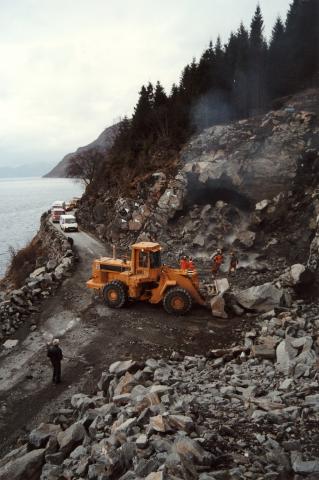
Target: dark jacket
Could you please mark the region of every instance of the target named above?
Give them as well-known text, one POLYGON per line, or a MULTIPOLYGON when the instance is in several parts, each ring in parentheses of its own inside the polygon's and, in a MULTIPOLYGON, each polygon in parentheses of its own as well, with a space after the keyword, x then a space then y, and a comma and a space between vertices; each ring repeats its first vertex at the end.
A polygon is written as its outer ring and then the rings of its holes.
POLYGON ((57 345, 50 345, 48 348, 47 356, 49 357, 52 363, 56 363, 60 362, 63 358, 63 356, 61 348, 57 345))

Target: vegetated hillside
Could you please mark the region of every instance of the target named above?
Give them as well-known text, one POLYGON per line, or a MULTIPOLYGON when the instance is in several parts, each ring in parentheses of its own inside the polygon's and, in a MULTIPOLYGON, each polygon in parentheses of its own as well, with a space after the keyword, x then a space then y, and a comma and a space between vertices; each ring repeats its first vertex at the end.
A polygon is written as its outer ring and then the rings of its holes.
POLYGON ((85 146, 78 148, 75 152, 67 154, 53 169, 44 176, 46 178, 62 178, 67 177, 67 169, 70 162, 73 158, 79 154, 95 149, 104 154, 108 152, 112 146, 118 129, 118 123, 107 128, 98 136, 96 140, 85 146))

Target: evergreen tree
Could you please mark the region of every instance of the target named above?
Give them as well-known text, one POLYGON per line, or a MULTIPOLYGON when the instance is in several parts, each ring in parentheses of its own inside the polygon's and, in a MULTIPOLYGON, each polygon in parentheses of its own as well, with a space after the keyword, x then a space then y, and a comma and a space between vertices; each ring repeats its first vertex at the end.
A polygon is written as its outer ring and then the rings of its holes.
POLYGON ((209 46, 203 53, 201 57, 199 62, 197 72, 198 70, 198 88, 199 94, 205 93, 212 87, 214 75, 215 65, 215 53, 213 47, 212 41, 210 41, 209 46))
POLYGON ((127 116, 125 116, 121 121, 119 127, 115 140, 114 144, 115 148, 119 150, 123 150, 127 151, 130 147, 131 139, 131 123, 127 116))
POLYGON ((249 51, 249 34, 242 22, 236 34, 237 54, 233 79, 232 94, 232 103, 235 111, 238 117, 244 117, 248 115, 249 111, 250 98, 249 77, 249 58, 250 60, 249 51))
POLYGON ((154 93, 154 108, 158 108, 167 105, 167 96, 164 89, 159 81, 156 84, 155 90, 154 93))
POLYGON ((183 97, 186 105, 190 107, 193 102, 195 98, 197 98, 200 93, 200 88, 198 72, 198 66, 194 57, 191 64, 186 66, 182 74, 180 84, 180 88, 179 86, 180 93, 183 97))
POLYGON ((154 122, 156 133, 158 138, 167 138, 169 134, 169 123, 168 118, 169 114, 168 109, 168 98, 163 87, 158 80, 155 87, 154 96, 154 101, 153 105, 154 109, 154 122))
POLYGON ((152 83, 149 82, 146 89, 150 105, 153 106, 154 100, 154 89, 152 83))
POLYGON ((234 80, 237 63, 238 51, 238 40, 237 35, 231 32, 228 43, 226 46, 225 53, 226 78, 227 80, 228 88, 232 89, 234 80))
POLYGON ((286 86, 286 81, 285 42, 285 27, 280 17, 278 17, 274 26, 272 32, 269 48, 267 67, 267 75, 270 98, 278 97, 285 94, 286 86))
POLYGON ((256 10, 251 22, 249 41, 249 73, 250 95, 250 103, 249 108, 251 113, 260 112, 265 106, 267 101, 265 76, 266 72, 267 45, 263 36, 264 23, 260 7, 258 4, 256 10))
POLYGON ((227 90, 226 71, 225 53, 222 47, 220 36, 218 36, 214 50, 215 61, 214 64, 215 66, 213 79, 213 87, 220 91, 224 91, 227 90))
POLYGON ((284 25, 281 19, 281 17, 277 17, 276 23, 275 24, 272 30, 272 32, 269 49, 274 48, 280 43, 283 42, 284 37, 285 29, 284 25))
POLYGON ((143 139, 147 138, 151 131, 152 106, 153 100, 153 86, 149 83, 147 87, 143 86, 142 87, 139 93, 139 98, 136 106, 134 110, 134 114, 132 119, 133 141, 136 141, 137 145, 139 143, 139 139, 143 139))
POLYGON ((173 139, 172 144, 177 145, 181 144, 187 137, 189 132, 189 107, 184 100, 184 96, 179 87, 174 83, 172 87, 171 93, 168 99, 169 125, 171 138, 173 139))
POLYGON ((319 4, 318 0, 294 0, 289 9, 286 22, 286 46, 287 86, 290 91, 294 91, 302 86, 305 86, 318 70, 319 66, 319 29, 318 25, 319 13, 319 4))
POLYGON ((250 27, 250 37, 249 37, 251 48, 257 50, 255 51, 259 51, 263 46, 265 41, 263 36, 264 24, 260 6, 259 3, 256 8, 255 13, 252 19, 250 27))
POLYGON ((249 62, 249 35, 248 31, 244 26, 242 22, 237 32, 238 53, 236 69, 243 72, 248 70, 249 62))

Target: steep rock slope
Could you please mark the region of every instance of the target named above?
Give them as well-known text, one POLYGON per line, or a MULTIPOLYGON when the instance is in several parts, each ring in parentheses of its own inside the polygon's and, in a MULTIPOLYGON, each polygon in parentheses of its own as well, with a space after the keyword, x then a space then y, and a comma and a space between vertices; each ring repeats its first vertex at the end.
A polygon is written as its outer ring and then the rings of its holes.
POLYGON ((135 195, 128 197, 121 192, 111 192, 100 187, 91 194, 84 195, 78 214, 82 224, 106 242, 112 242, 125 247, 137 239, 153 238, 161 242, 167 254, 187 252, 199 259, 208 259, 217 246, 231 249, 236 248, 242 253, 242 265, 255 265, 257 256, 261 262, 270 256, 278 267, 297 261, 304 263, 308 259, 310 245, 316 234, 318 212, 316 187, 319 169, 319 123, 318 118, 319 90, 312 89, 282 102, 282 108, 257 117, 211 128, 192 138, 181 152, 175 175, 169 175, 165 172, 156 172, 136 181, 135 195))
POLYGON ((89 150, 93 148, 97 149, 102 152, 107 153, 111 147, 113 143, 117 130, 119 124, 115 124, 110 127, 106 128, 97 138, 97 139, 85 146, 79 148, 74 152, 68 154, 49 172, 43 177, 48 178, 62 178, 66 177, 66 171, 68 164, 73 157, 78 154, 89 150))

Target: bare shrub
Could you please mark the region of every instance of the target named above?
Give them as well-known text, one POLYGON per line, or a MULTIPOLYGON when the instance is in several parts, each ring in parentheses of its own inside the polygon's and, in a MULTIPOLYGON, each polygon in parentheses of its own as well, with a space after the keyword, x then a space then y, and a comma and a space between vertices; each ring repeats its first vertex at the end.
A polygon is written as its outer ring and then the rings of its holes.
POLYGON ((17 251, 11 246, 9 248, 10 257, 11 257, 9 266, 6 273, 5 278, 13 284, 16 288, 20 288, 23 284, 25 280, 36 267, 37 258, 43 254, 42 243, 38 239, 34 239, 23 248, 17 251))

